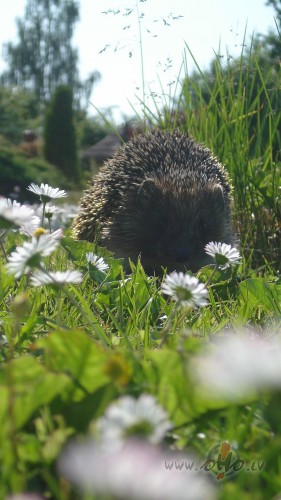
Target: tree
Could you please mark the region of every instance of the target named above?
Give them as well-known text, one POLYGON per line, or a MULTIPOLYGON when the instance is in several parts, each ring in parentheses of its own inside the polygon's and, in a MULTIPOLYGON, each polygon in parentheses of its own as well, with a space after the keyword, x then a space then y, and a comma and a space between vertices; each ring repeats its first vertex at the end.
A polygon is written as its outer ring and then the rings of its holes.
POLYGON ((276 28, 275 32, 271 29, 265 39, 270 49, 270 56, 272 60, 280 71, 281 37, 281 0, 267 0, 266 5, 271 5, 275 10, 275 15, 274 19, 275 19, 276 28))
POLYGON ((67 84, 71 86, 75 100, 79 103, 84 93, 89 99, 93 84, 100 76, 98 72, 93 72, 85 83, 80 81, 77 67, 78 61, 78 51, 72 47, 72 39, 75 25, 79 18, 79 6, 75 0, 27 0, 24 19, 16 19, 19 39, 18 44, 9 43, 4 46, 4 57, 8 64, 8 68, 1 76, 2 85, 15 86, 31 90, 35 93, 42 104, 49 100, 58 85, 67 84))
POLYGON ((13 144, 17 144, 22 141, 23 131, 28 128, 33 129, 40 125, 39 108, 36 96, 32 93, 19 89, 6 88, 0 87, 0 136, 13 143, 13 144))
POLYGON ((77 157, 76 132, 73 121, 72 92, 70 87, 65 85, 61 85, 56 90, 46 113, 45 130, 44 135, 45 143, 44 148, 45 158, 51 163, 61 169, 64 174, 70 179, 74 181, 79 181, 79 173, 77 157))

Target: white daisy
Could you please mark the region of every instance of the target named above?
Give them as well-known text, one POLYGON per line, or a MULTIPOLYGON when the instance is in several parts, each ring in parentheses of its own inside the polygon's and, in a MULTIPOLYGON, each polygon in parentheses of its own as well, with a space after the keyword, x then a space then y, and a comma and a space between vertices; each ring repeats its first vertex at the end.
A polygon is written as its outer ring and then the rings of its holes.
POLYGON ((53 215, 58 213, 59 212, 59 208, 57 206, 46 203, 45 207, 43 209, 43 204, 39 209, 39 213, 41 213, 42 214, 44 210, 44 214, 45 218, 50 219, 54 216, 53 215))
POLYGON ((12 200, 9 198, 0 198, 0 208, 2 205, 7 207, 8 208, 17 208, 21 207, 21 203, 17 202, 16 200, 12 200))
POLYGON ((40 186, 34 183, 33 183, 28 186, 27 190, 28 190, 39 196, 42 202, 45 203, 49 202, 51 199, 55 199, 65 197, 67 196, 67 193, 63 190, 59 190, 59 188, 53 188, 47 184, 40 183, 42 184, 40 186))
POLYGON ((58 210, 54 212, 50 220, 51 226, 53 230, 62 227, 64 228, 70 225, 71 222, 77 213, 78 209, 78 205, 72 205, 65 203, 59 205, 58 210))
POLYGON ((58 464, 59 473, 65 477, 85 494, 95 495, 95 498, 113 498, 125 500, 203 500, 210 500, 215 498, 214 486, 208 474, 195 465, 194 457, 180 452, 172 452, 141 441, 129 440, 119 449, 105 449, 92 440, 86 442, 73 442, 68 445, 60 456, 58 464))
POLYGON ((86 253, 86 257, 88 264, 90 264, 100 271, 103 272, 107 271, 109 269, 109 265, 104 261, 103 257, 100 257, 94 254, 92 253, 94 252, 88 252, 90 253, 86 253))
POLYGON ((30 280, 32 286, 36 286, 51 285, 55 286, 60 287, 66 284, 75 283, 80 283, 83 279, 82 273, 76 270, 59 271, 53 272, 48 271, 47 273, 42 270, 37 270, 32 276, 30 280))
POLYGON ((232 265, 236 265, 240 263, 240 259, 241 259, 239 251, 234 247, 228 244, 219 242, 209 242, 205 247, 205 252, 209 255, 214 259, 216 264, 220 269, 224 270, 232 265))
POLYGON ((182 305, 182 306, 199 307, 207 305, 207 300, 208 292, 203 283, 200 283, 198 279, 182 272, 177 272, 175 271, 170 274, 166 276, 161 288, 163 293, 172 297, 176 301, 182 305))
POLYGON ((250 335, 245 332, 243 335, 229 335, 221 338, 201 355, 195 358, 192 370, 195 375, 197 380, 205 390, 215 398, 223 397, 229 400, 239 399, 258 390, 270 388, 281 388, 281 342, 279 338, 271 339, 262 339, 256 335, 250 335))
POLYGON ((0 228, 6 229, 10 229, 21 226, 21 225, 29 222, 34 215, 34 211, 32 208, 9 199, 0 199, 0 228))
POLYGON ((134 436, 140 436, 145 437, 150 443, 159 443, 164 437, 166 433, 172 426, 167 417, 166 413, 153 396, 147 394, 143 394, 137 399, 130 396, 125 396, 114 402, 108 407, 103 417, 98 420, 97 426, 102 442, 106 444, 119 446, 126 438, 134 436))
POLYGON ((40 223, 40 219, 38 216, 34 215, 30 220, 20 225, 20 230, 19 228, 20 233, 30 237, 34 234, 34 231, 39 228, 40 223))
POLYGON ((49 233, 41 234, 39 237, 33 236, 31 242, 24 242, 22 246, 18 246, 14 252, 8 257, 8 262, 6 266, 8 272, 18 278, 27 272, 34 268, 40 268, 42 257, 50 255, 56 248, 63 234, 61 230, 58 230, 50 234, 49 233))

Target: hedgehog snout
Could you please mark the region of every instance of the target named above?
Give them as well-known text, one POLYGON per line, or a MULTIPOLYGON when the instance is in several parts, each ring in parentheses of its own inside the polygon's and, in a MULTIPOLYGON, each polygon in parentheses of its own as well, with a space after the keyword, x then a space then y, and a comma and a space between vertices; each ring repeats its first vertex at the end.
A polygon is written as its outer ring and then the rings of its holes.
POLYGON ((185 238, 186 239, 181 239, 172 241, 168 244, 168 248, 166 249, 169 259, 175 262, 184 263, 188 262, 188 261, 194 257, 195 249, 194 242, 191 241, 185 238))
POLYGON ((171 255, 175 261, 182 263, 186 262, 189 259, 193 252, 193 248, 192 248, 185 243, 181 243, 176 245, 175 246, 172 250, 172 255, 171 255))

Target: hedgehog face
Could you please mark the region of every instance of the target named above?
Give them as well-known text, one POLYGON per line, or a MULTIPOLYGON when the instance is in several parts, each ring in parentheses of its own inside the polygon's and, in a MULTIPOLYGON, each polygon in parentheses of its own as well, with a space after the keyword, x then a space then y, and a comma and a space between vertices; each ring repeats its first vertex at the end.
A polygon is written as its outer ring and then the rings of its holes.
POLYGON ((104 243, 109 249, 111 245, 118 257, 129 257, 134 262, 140 254, 142 265, 148 273, 161 273, 161 268, 166 268, 170 271, 190 270, 195 271, 210 261, 210 257, 205 254, 204 247, 208 242, 213 241, 229 242, 231 232, 225 221, 230 219, 229 210, 224 201, 222 189, 219 184, 209 183, 199 189, 195 184, 193 188, 183 189, 178 194, 174 188, 169 190, 160 189, 153 179, 147 179, 142 184, 133 200, 125 204, 130 209, 122 211, 113 218, 110 225, 104 233, 104 243))
POLYGON ((235 239, 231 225, 231 214, 232 204, 231 189, 227 174, 222 166, 207 148, 177 131, 171 132, 156 130, 148 134, 140 135, 122 146, 112 159, 107 161, 83 197, 80 211, 73 224, 73 231, 76 238, 92 241, 96 238, 99 243, 113 252, 116 257, 130 258, 135 263, 139 255, 147 273, 162 274, 162 267, 171 270, 196 270, 209 262, 209 258, 204 251, 205 245, 212 240, 233 244, 235 239))

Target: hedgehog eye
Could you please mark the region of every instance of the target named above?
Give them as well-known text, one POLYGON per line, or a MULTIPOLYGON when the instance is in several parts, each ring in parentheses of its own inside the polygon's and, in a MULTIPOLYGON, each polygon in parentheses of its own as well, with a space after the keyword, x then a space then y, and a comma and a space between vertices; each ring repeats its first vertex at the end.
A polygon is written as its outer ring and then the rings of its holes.
POLYGON ((143 209, 150 209, 153 204, 154 200, 159 196, 159 191, 157 188, 153 179, 145 179, 139 188, 137 195, 137 198, 138 202, 143 209))

